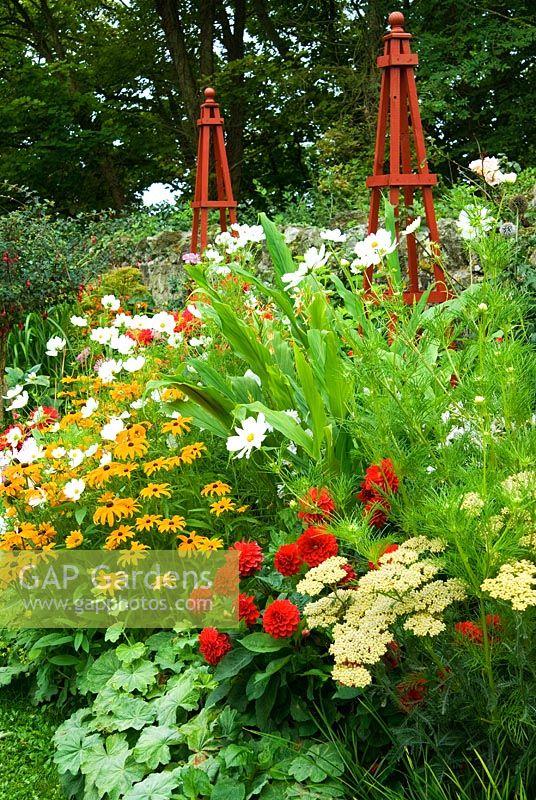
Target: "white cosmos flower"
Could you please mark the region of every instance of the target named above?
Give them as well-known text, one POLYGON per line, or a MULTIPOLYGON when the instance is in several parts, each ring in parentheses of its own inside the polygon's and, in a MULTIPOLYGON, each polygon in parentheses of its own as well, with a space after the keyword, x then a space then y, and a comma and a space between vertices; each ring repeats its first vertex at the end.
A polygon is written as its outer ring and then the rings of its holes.
POLYGON ((462 237, 467 240, 477 239, 492 228, 494 224, 494 220, 489 210, 484 207, 481 208, 475 205, 470 205, 460 212, 456 226, 462 237))
POLYGON ((22 429, 18 426, 14 426, 5 434, 5 438, 10 447, 16 447, 24 438, 24 433, 22 429))
POLYGON ((306 276, 308 272, 308 269, 305 263, 300 263, 297 270, 291 273, 286 273, 282 275, 282 282, 286 284, 286 289, 289 290, 296 288, 300 283, 306 276))
POLYGON ((292 419, 298 424, 302 423, 301 422, 301 419, 298 411, 294 409, 288 409, 283 412, 284 413, 292 419))
POLYGON ((115 329, 122 326, 129 328, 133 318, 131 316, 124 313, 119 313, 115 318, 112 324, 115 329))
POLYGON ((105 452, 101 457, 99 462, 100 466, 103 466, 112 462, 112 454, 108 452, 105 452))
POLYGON ((70 500, 75 502, 79 500, 86 487, 85 481, 81 479, 71 479, 64 485, 63 492, 66 498, 70 500))
POLYGON ((249 417, 244 420, 241 428, 235 427, 236 435, 228 437, 226 445, 228 451, 236 454, 235 457, 240 458, 244 457, 249 458, 254 448, 260 448, 270 428, 263 413, 259 413, 257 420, 253 417, 249 417))
POLYGON ((79 448, 74 448, 69 450, 67 456, 68 454, 69 465, 71 469, 76 469, 83 461, 85 456, 83 451, 79 448))
POLYGON ((89 397, 84 406, 82 406, 81 410, 81 414, 83 418, 89 418, 93 413, 99 407, 99 403, 96 399, 89 397))
POLYGON ((33 437, 31 437, 25 440, 17 454, 17 458, 21 464, 31 464, 44 457, 44 447, 38 445, 36 441, 33 437))
POLYGON ((70 317, 70 321, 73 326, 80 327, 85 327, 88 325, 88 321, 85 317, 74 315, 70 317))
POLYGON ((372 233, 367 236, 364 241, 356 243, 354 250, 357 257, 352 264, 353 271, 357 267, 365 267, 379 265, 385 257, 396 249, 397 245, 397 241, 392 239, 390 232, 385 229, 380 228, 376 233, 372 233))
POLYGON ((249 243, 259 243, 265 239, 264 231, 261 225, 251 225, 234 223, 229 227, 238 235, 236 239, 237 247, 242 247, 249 243))
POLYGON ((120 308, 120 300, 112 294, 102 296, 101 303, 104 308, 109 309, 116 311, 120 308))
POLYGON ((146 401, 142 399, 138 399, 130 403, 130 407, 137 410, 142 408, 146 405, 146 401))
POLYGON ((121 371, 123 364, 122 360, 109 359, 101 363, 97 371, 97 373, 101 381, 105 384, 113 382, 117 373, 121 371))
POLYGON ((169 335, 168 341, 168 345, 173 348, 177 348, 183 343, 184 339, 182 332, 174 332, 169 335))
POLYGON ((195 318, 200 319, 202 318, 202 315, 198 308, 193 304, 189 304, 186 310, 194 316, 195 318))
POLYGON ((249 378, 257 383, 259 387, 262 385, 261 378, 255 373, 252 370, 248 369, 244 374, 244 378, 249 378))
POLYGON ((103 345, 108 343, 115 334, 114 328, 102 327, 95 327, 91 332, 90 336, 90 340, 103 345))
POLYGON ((54 449, 51 454, 53 459, 59 459, 63 458, 66 454, 66 450, 65 448, 60 446, 54 449))
POLYGON ((224 260, 224 256, 218 252, 215 248, 209 247, 204 250, 203 255, 206 259, 214 264, 219 264, 224 260))
POLYGON ((155 389, 151 392, 150 396, 152 400, 156 402, 160 402, 161 400, 161 395, 159 389, 155 389))
POLYGON ((212 270, 213 274, 217 275, 224 276, 224 277, 230 274, 231 274, 231 268, 225 265, 218 265, 220 266, 215 266, 212 270))
POLYGON ((7 389, 6 394, 4 397, 6 399, 11 399, 19 395, 23 390, 23 385, 17 384, 17 385, 11 388, 7 389))
POLYGON ((330 241, 336 243, 342 243, 346 241, 347 235, 342 233, 339 227, 331 230, 322 230, 320 233, 320 238, 326 241, 330 241))
POLYGON ((47 342, 46 351, 46 355, 52 357, 56 357, 66 346, 66 340, 58 336, 55 336, 50 338, 47 342))
MULTIPOLYGON (((126 320, 125 323, 126 327, 131 330, 138 330, 151 329, 151 318, 146 315, 135 315, 134 317, 128 318, 128 323, 126 320)), ((116 320, 121 316, 122 315, 117 315, 116 320)))
POLYGON ((142 355, 135 357, 132 356, 123 362, 123 369, 131 373, 142 369, 145 364, 146 358, 142 355))
POLYGON ((188 342, 190 346, 197 347, 205 347, 209 346, 212 342, 212 337, 206 336, 202 336, 198 337, 192 337, 188 342))
POLYGON ((320 249, 313 247, 309 248, 303 255, 303 261, 309 271, 325 265, 331 255, 326 253, 326 249, 325 245, 321 245, 320 249))
POLYGON ((117 336, 113 336, 110 341, 110 347, 118 352, 122 355, 128 355, 136 346, 136 342, 131 338, 123 334, 117 336))
POLYGON ((123 420, 118 417, 112 417, 101 429, 100 434, 101 438, 105 440, 111 441, 115 441, 117 436, 125 427, 123 420))
POLYGON ((173 315, 166 312, 160 312, 154 315, 150 323, 150 328, 156 332, 169 335, 174 332, 174 329, 177 323, 173 315))
POLYGON ((11 411, 17 409, 23 408, 27 404, 29 399, 29 395, 27 391, 23 390, 15 397, 10 405, 6 407, 6 411, 11 411))

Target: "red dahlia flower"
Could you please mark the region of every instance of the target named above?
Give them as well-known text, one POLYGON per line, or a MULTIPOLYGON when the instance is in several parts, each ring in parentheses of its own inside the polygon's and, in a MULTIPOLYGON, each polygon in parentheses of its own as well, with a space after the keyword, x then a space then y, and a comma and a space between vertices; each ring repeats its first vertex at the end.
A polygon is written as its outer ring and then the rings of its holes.
POLYGON ((299 500, 301 508, 298 514, 298 518, 303 520, 307 524, 312 524, 321 522, 327 518, 331 517, 336 505, 325 487, 319 490, 315 486, 308 490, 307 495, 299 500))
POLYGON ((287 599, 276 600, 267 607, 263 616, 263 630, 274 638, 285 638, 290 636, 297 630, 300 620, 300 613, 298 607, 287 599))
POLYGON ((372 498, 367 501, 364 510, 364 515, 369 517, 368 522, 369 526, 373 526, 378 528, 383 527, 387 521, 389 512, 391 507, 389 502, 383 497, 379 495, 370 497, 372 498))
POLYGON ((387 492, 397 493, 399 486, 399 480, 395 473, 391 459, 387 458, 381 461, 380 465, 370 465, 366 471, 364 479, 361 485, 361 491, 357 496, 362 502, 366 503, 370 500, 378 496, 383 497, 387 492))
POLYGON ((305 563, 310 567, 316 567, 327 559, 338 554, 338 546, 336 538, 331 534, 327 533, 323 527, 315 526, 309 526, 296 542, 299 554, 305 563))
POLYGON ((263 560, 263 554, 261 549, 257 542, 253 541, 248 541, 242 540, 233 544, 230 549, 234 549, 239 551, 239 574, 241 578, 250 576, 256 572, 261 568, 263 560))
POLYGON ((206 613, 206 611, 211 609, 212 606, 213 592, 212 588, 199 587, 192 589, 188 599, 188 611, 194 615, 206 613))
POLYGON ((232 647, 230 639, 228 635, 220 632, 214 628, 205 628, 200 632, 199 637, 200 652, 208 663, 212 666, 216 666, 223 657, 230 651, 232 647))
POLYGON ((238 611, 240 620, 244 619, 247 625, 250 626, 254 625, 260 616, 260 612, 255 603, 254 597, 241 593, 239 596, 239 607, 238 611))
POLYGON ((300 555, 298 545, 295 543, 282 545, 277 551, 274 558, 274 565, 276 570, 285 577, 295 575, 299 570, 304 561, 300 555))

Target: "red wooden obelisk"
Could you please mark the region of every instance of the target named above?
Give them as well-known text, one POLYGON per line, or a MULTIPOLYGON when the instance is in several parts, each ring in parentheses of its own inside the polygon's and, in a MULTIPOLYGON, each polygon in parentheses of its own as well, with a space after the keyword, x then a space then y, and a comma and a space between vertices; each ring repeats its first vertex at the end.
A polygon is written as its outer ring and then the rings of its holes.
MULTIPOLYGON (((392 12, 387 19, 392 30, 384 36, 384 55, 377 58, 377 65, 382 70, 379 109, 376 137, 373 175, 367 179, 367 186, 372 189, 368 226, 368 233, 377 232, 382 190, 388 190, 390 203, 394 206, 398 220, 401 195, 408 214, 407 223, 411 222, 411 207, 416 189, 422 191, 426 222, 429 233, 429 253, 431 257, 435 282, 428 299, 431 304, 441 302, 449 298, 439 254, 439 237, 434 208, 432 186, 437 183, 437 176, 429 172, 415 80, 414 69, 418 62, 418 55, 411 52, 410 42, 411 34, 404 31, 404 15, 399 12, 392 12), (386 156, 387 138, 389 142, 388 171, 384 171, 386 156)), ((417 243, 413 233, 403 238, 407 241, 408 287, 403 294, 404 302, 410 304, 418 300, 424 293, 419 284, 417 243)), ((365 269, 364 282, 365 291, 370 291, 372 281, 373 267, 365 269)))
POLYGON ((193 213, 193 220, 191 240, 191 252, 196 253, 198 249, 198 240, 200 240, 200 251, 203 252, 207 245, 208 219, 210 210, 219 210, 221 231, 227 231, 227 213, 231 224, 236 223, 236 203, 234 199, 224 140, 223 129, 224 120, 220 115, 219 105, 214 100, 215 90, 207 87, 204 91, 205 100, 201 106, 201 115, 197 122, 199 129, 197 167, 194 199, 192 203, 193 213), (217 199, 209 200, 209 183, 212 152, 216 178, 217 199))

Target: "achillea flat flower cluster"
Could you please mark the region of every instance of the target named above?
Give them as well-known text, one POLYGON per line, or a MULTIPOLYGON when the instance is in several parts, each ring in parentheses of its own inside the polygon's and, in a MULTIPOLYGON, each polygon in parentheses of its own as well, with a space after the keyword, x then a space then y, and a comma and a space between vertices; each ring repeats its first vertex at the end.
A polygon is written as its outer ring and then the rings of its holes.
POLYGON ((501 566, 496 577, 485 580, 481 585, 481 589, 492 597, 510 603, 513 609, 517 611, 524 611, 528 608, 536 605, 536 565, 530 561, 523 559, 516 562, 508 563, 501 566))
MULTIPOLYGON (((351 686, 364 687, 372 681, 371 669, 384 657, 394 639, 393 626, 401 623, 404 629, 420 637, 437 635, 446 628, 441 615, 450 604, 465 598, 464 586, 456 579, 437 579, 441 566, 435 555, 445 550, 442 542, 421 536, 410 539, 379 559, 378 566, 357 580, 354 588, 341 588, 305 606, 304 613, 308 626, 330 628, 333 641, 329 651, 335 658, 334 679, 351 686)), ((307 575, 299 585, 299 590, 310 589, 318 595, 323 578, 328 578, 324 585, 341 576, 343 566, 340 559, 329 559, 320 570, 312 570, 311 578, 307 575)))

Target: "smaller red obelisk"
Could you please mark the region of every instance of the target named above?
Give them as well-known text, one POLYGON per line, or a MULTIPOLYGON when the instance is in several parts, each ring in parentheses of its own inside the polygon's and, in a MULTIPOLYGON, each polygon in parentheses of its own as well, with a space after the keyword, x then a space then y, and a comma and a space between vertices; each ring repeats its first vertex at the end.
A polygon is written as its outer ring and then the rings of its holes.
MULTIPOLYGON (((429 233, 429 248, 435 281, 428 298, 429 303, 439 303, 449 298, 439 254, 439 236, 433 203, 432 186, 437 183, 437 176, 429 172, 415 80, 414 69, 418 62, 418 55, 411 52, 410 41, 412 35, 404 30, 404 15, 399 12, 392 12, 388 19, 391 30, 384 37, 384 55, 377 58, 377 65, 382 70, 380 96, 373 171, 373 175, 367 179, 367 186, 372 190, 368 226, 368 234, 377 232, 382 190, 388 190, 390 203, 395 207, 395 214, 398 219, 401 196, 408 213, 408 222, 412 222, 411 211, 415 191, 421 189, 426 221, 429 233), (388 163, 388 173, 384 172, 387 140, 389 140, 388 163)), ((422 296, 424 290, 419 285, 417 243, 414 233, 407 235, 408 288, 403 293, 404 302, 411 305, 422 296)), ((372 265, 365 270, 364 287, 367 292, 371 289, 373 270, 372 265)))
POLYGON ((220 115, 219 105, 214 101, 215 93, 214 88, 206 88, 204 92, 205 100, 201 107, 201 115, 197 122, 199 130, 197 165, 194 200, 191 204, 193 209, 193 219, 191 241, 191 252, 197 253, 199 238, 201 253, 207 247, 208 219, 210 210, 219 210, 221 231, 227 231, 227 213, 231 224, 236 223, 236 203, 234 199, 223 133, 224 120, 220 115), (211 159, 212 152, 216 178, 217 200, 209 200, 209 186, 211 159))

